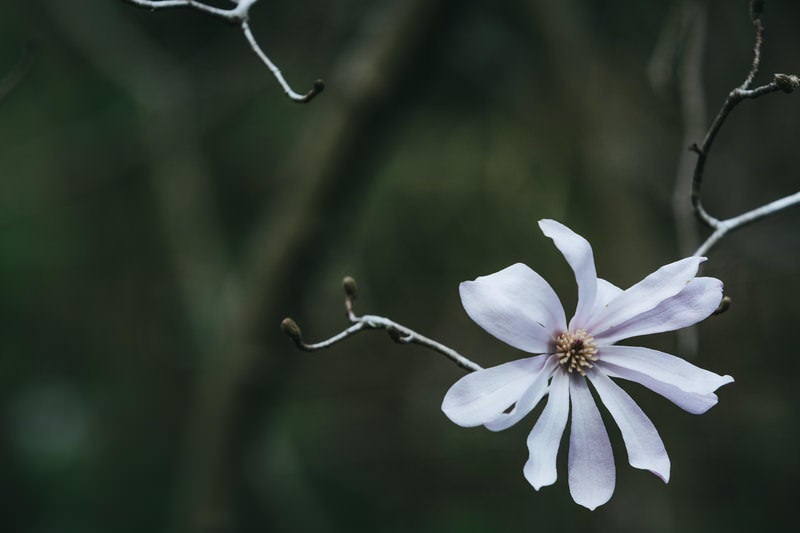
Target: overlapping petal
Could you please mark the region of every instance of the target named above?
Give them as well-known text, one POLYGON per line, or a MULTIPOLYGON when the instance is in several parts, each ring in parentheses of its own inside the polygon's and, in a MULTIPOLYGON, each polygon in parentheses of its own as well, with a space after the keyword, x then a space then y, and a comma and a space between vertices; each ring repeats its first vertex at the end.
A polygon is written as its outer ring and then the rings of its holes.
POLYGON ((703 394, 714 392, 720 387, 734 381, 730 375, 720 375, 696 366, 683 359, 670 354, 643 347, 623 346, 609 346, 602 348, 602 362, 634 371, 685 391, 703 394))
POLYGON ((568 416, 572 416, 568 460, 570 492, 575 502, 592 510, 610 500, 615 484, 615 466, 609 438, 601 416, 587 384, 587 377, 620 429, 632 467, 650 470, 667 483, 671 464, 657 429, 632 398, 610 378, 632 380, 663 396, 690 413, 703 413, 719 401, 714 391, 734 379, 707 371, 672 355, 644 348, 613 345, 621 339, 682 328, 703 320, 717 308, 722 294, 722 283, 714 278, 696 277, 702 257, 690 257, 662 267, 625 291, 596 275, 592 249, 587 240, 552 219, 539 222, 542 232, 552 239, 573 270, 578 287, 578 304, 568 329, 562 305, 548 283, 527 266, 519 264, 459 286, 463 304, 469 316, 491 334, 516 348, 543 355, 515 361, 467 375, 450 388, 441 407, 449 418, 461 426, 484 425, 495 432, 510 427, 529 413, 548 394, 547 404, 527 438, 529 457, 523 469, 525 477, 537 491, 557 479, 556 459, 568 416), (585 375, 570 374, 558 363, 571 364, 588 353, 596 355, 595 365, 585 375), (556 347, 555 336, 569 332, 560 342, 556 347))
POLYGON ((537 376, 518 400, 510 411, 505 411, 492 420, 484 424, 490 431, 500 431, 511 427, 528 414, 539 402, 543 396, 547 393, 548 382, 558 364, 554 357, 548 357, 544 366, 537 376))
POLYGON ((669 400, 679 407, 692 414, 702 414, 718 403, 718 397, 712 392, 704 393, 684 390, 677 386, 659 381, 646 374, 601 361, 596 364, 609 376, 621 378, 638 383, 669 400))
POLYGON ((694 278, 700 265, 706 259, 702 257, 689 257, 664 266, 620 294, 610 302, 587 322, 584 328, 593 333, 596 338, 610 329, 618 326, 635 317, 653 309, 664 301, 674 296, 683 290, 694 278))
POLYGON ((504 411, 517 402, 544 370, 547 356, 543 355, 518 360, 470 373, 458 380, 448 391, 443 401, 442 409, 446 416, 455 423, 464 427, 472 427, 489 423, 502 415, 504 411))
POLYGON ((479 277, 475 280, 461 283, 459 289, 462 303, 468 315, 485 330, 499 339, 516 348, 531 353, 543 353, 549 351, 554 331, 563 331, 566 326, 566 319, 560 301, 551 287, 541 276, 524 264, 518 263, 491 275, 479 277))
POLYGON ((557 478, 556 461, 561 439, 565 428, 569 411, 569 376, 563 372, 557 372, 552 378, 547 403, 542 413, 529 435, 527 441, 529 452, 529 458, 524 467, 523 473, 531 485, 537 490, 544 486, 553 484, 557 478))
POLYGON ((592 312, 593 316, 608 305, 611 301, 624 291, 624 290, 602 278, 597 278, 597 293, 594 308, 592 312))
POLYGON ((613 493, 615 485, 615 466, 610 442, 600 414, 583 377, 572 374, 570 378, 570 394, 572 410, 570 442, 568 458, 568 475, 570 492, 575 502, 591 510, 607 502, 613 493))
POLYGON ((578 288, 578 301, 575 314, 569 325, 570 329, 583 327, 589 318, 594 307, 597 293, 597 278, 592 248, 586 239, 554 220, 545 219, 538 222, 542 231, 547 237, 551 238, 556 246, 562 253, 574 272, 578 288))
POLYGON ((636 316, 595 336, 596 342, 601 345, 614 343, 620 340, 638 336, 680 329, 692 325, 705 319, 717 309, 722 298, 722 282, 718 279, 706 277, 699 277, 693 279, 676 295, 666 299, 652 309, 636 316))
POLYGON ((587 374, 601 400, 612 416, 620 429, 628 453, 629 463, 634 467, 651 471, 666 483, 669 479, 670 471, 670 461, 661 438, 652 422, 627 393, 606 376, 600 369, 596 368, 587 374))

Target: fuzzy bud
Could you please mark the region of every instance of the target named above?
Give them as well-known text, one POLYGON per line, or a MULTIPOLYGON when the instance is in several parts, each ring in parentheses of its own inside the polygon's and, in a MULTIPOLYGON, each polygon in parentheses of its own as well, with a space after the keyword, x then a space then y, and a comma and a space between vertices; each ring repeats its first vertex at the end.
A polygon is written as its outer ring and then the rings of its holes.
POLYGON ((765 0, 752 0, 750 8, 751 14, 751 19, 754 21, 760 19, 764 12, 765 4, 765 0))
POLYGON ((355 300, 357 296, 357 290, 358 290, 356 282, 353 277, 347 276, 343 278, 342 284, 345 293, 348 298, 352 300, 355 300))
POLYGON ((727 296, 723 296, 723 297, 718 307, 712 314, 717 315, 721 314, 725 312, 729 309, 732 302, 731 298, 727 296))
POLYGON ((774 74, 774 81, 779 89, 786 93, 791 93, 796 89, 800 88, 800 78, 794 75, 780 74, 774 74))
POLYGON ((287 317, 288 318, 283 319, 280 326, 282 331, 293 340, 296 342, 301 342, 302 336, 301 330, 298 324, 291 318, 287 317))

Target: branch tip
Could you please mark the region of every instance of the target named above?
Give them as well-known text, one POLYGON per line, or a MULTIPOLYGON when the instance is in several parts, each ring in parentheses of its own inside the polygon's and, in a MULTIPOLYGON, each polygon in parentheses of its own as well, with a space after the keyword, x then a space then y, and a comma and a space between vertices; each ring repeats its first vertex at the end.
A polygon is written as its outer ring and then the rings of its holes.
POLYGON ((731 307, 732 299, 728 296, 723 296, 718 307, 711 315, 719 315, 727 311, 731 307))
POLYGON ((350 276, 343 277, 342 283, 343 289, 348 299, 355 300, 357 296, 358 289, 357 284, 354 278, 350 276))
POLYGON ((774 75, 774 82, 779 89, 785 93, 791 93, 796 89, 800 88, 800 77, 794 75, 790 75, 778 73, 774 75))
POLYGON ((297 103, 308 103, 315 97, 319 94, 324 91, 325 87, 325 82, 321 79, 317 79, 313 84, 312 89, 300 98, 292 98, 293 101, 297 103))
POLYGON ((280 325, 282 331, 296 343, 301 345, 302 341, 302 333, 300 328, 296 321, 289 317, 283 319, 280 325))
POLYGON ((750 10, 751 18, 754 22, 760 20, 764 12, 766 1, 764 0, 753 0, 750 6, 750 10))

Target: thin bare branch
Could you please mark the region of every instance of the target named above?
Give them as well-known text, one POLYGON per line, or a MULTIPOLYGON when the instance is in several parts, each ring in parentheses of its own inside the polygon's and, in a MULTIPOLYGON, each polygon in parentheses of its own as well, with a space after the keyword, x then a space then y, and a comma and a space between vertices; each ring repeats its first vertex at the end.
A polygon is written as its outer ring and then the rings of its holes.
POLYGON ((718 221, 715 230, 697 250, 693 255, 703 255, 727 234, 734 230, 767 217, 800 203, 800 190, 798 192, 734 217, 722 221, 718 221))
POLYGON ((251 48, 272 73, 288 97, 293 101, 299 103, 306 103, 310 101, 317 95, 322 92, 325 86, 323 81, 319 79, 314 82, 311 90, 304 94, 295 92, 285 79, 280 70, 265 54, 255 38, 249 26, 250 8, 258 2, 258 0, 230 0, 236 6, 229 9, 218 8, 195 0, 124 0, 133 5, 151 10, 180 7, 188 7, 222 19, 240 26, 244 36, 251 48))
POLYGON ((363 331, 374 330, 385 330, 395 342, 402 344, 415 344, 426 347, 443 355, 465 370, 474 371, 482 369, 479 365, 451 348, 419 333, 388 318, 375 315, 356 316, 353 310, 353 303, 356 294, 354 279, 346 277, 343 283, 345 294, 345 307, 349 319, 352 325, 328 339, 315 343, 306 343, 303 339, 301 330, 293 319, 287 318, 282 321, 281 328, 294 342, 299 349, 310 352, 317 351, 329 348, 342 341, 363 331))
POLYGON ((273 74, 280 85, 289 98, 298 103, 307 103, 318 94, 323 91, 325 86, 323 80, 319 79, 315 81, 311 90, 304 94, 296 93, 287 83, 280 70, 268 57, 263 51, 254 37, 251 31, 247 20, 243 20, 241 24, 242 30, 252 49, 273 74))
POLYGON ((720 220, 709 214, 703 206, 701 190, 706 161, 715 139, 725 121, 735 107, 744 99, 753 99, 775 92, 790 93, 800 88, 800 79, 797 75, 775 74, 772 82, 750 89, 759 69, 764 30, 762 19, 764 0, 754 0, 751 4, 751 9, 755 31, 755 40, 751 67, 743 83, 731 91, 713 121, 700 145, 692 144, 689 149, 698 155, 692 180, 691 203, 695 213, 701 222, 713 230, 712 234, 698 248, 694 255, 704 254, 729 232, 733 230, 771 215, 798 203, 798 193, 783 198, 726 220, 720 220))

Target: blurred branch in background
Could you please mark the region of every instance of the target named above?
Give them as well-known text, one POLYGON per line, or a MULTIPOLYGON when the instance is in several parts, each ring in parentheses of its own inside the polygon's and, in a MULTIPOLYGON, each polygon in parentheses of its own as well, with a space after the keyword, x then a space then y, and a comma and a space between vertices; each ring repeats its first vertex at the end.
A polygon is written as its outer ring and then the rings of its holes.
POLYGON ((151 10, 178 7, 188 7, 239 25, 245 37, 252 49, 272 73, 286 94, 293 102, 306 103, 310 101, 318 94, 323 91, 325 86, 323 81, 319 79, 315 81, 311 90, 304 94, 296 93, 285 79, 279 68, 272 62, 259 45, 249 26, 250 10, 259 0, 229 0, 236 5, 229 9, 223 9, 208 5, 195 0, 124 0, 134 5, 151 10))
POLYGON ((458 366, 469 371, 476 371, 483 368, 454 350, 411 329, 382 316, 370 315, 357 316, 354 312, 353 304, 357 294, 357 288, 355 280, 348 276, 343 279, 343 287, 345 294, 345 308, 349 320, 353 325, 339 333, 325 340, 310 345, 303 340, 301 329, 292 318, 285 318, 280 325, 286 335, 290 337, 301 350, 312 352, 328 348, 360 332, 372 330, 385 330, 392 340, 400 344, 415 344, 426 347, 439 353, 450 359, 458 366))
MULTIPOLYGON (((704 134, 707 111, 702 82, 703 60, 706 39, 707 7, 705 3, 693 0, 684 0, 675 4, 673 11, 666 21, 648 66, 649 81, 657 91, 664 91, 671 78, 677 77, 683 132, 681 146, 687 146, 704 134)), ((691 255, 698 245, 693 205, 685 200, 691 195, 694 160, 690 151, 681 149, 677 166, 672 199, 672 209, 675 222, 679 256, 684 257, 691 255)), ((678 351, 689 358, 697 353, 699 340, 697 327, 689 327, 677 331, 678 351)))
POLYGON ((701 190, 706 160, 716 137, 728 116, 739 103, 746 99, 754 99, 764 95, 780 91, 786 93, 790 93, 800 88, 800 79, 797 75, 774 74, 771 82, 751 89, 759 70, 764 29, 762 18, 765 0, 752 0, 751 5, 751 15, 755 32, 755 40, 751 67, 743 83, 731 91, 709 128, 701 144, 692 144, 689 149, 697 155, 697 159, 692 177, 691 204, 698 219, 713 231, 693 254, 704 255, 729 232, 774 214, 784 209, 800 203, 800 192, 785 197, 739 215, 721 221, 711 215, 703 208, 701 190))
POLYGON ((33 63, 35 52, 35 43, 29 42, 24 48, 20 58, 17 63, 4 77, 0 79, 0 103, 13 92, 26 76, 28 74, 33 63))
MULTIPOLYGON (((671 80, 677 78, 683 126, 682 146, 687 146, 704 134, 707 112, 702 82, 703 58, 705 51, 707 8, 706 3, 695 0, 683 0, 674 6, 672 13, 666 20, 648 66, 648 75, 653 86, 659 92, 664 91, 671 80)), ((685 200, 691 195, 692 175, 695 161, 689 150, 681 150, 676 172, 672 201, 672 208, 676 226, 679 255, 685 257, 691 255, 698 246, 694 213, 691 204, 685 200)), ((680 331, 694 331, 691 327, 680 331)))

